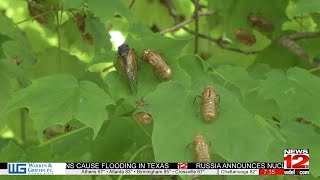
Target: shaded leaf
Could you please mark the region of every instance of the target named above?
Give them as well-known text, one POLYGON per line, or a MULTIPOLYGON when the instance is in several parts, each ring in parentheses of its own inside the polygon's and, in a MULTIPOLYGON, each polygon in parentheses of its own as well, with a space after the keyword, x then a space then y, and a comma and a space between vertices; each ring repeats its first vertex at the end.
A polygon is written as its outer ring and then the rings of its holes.
POLYGON ((32 85, 17 92, 10 101, 7 106, 6 111, 7 112, 23 107, 27 107, 30 111, 30 115, 36 123, 35 125, 40 132, 48 126, 56 124, 65 124, 74 117, 90 127, 94 130, 95 137, 102 124, 108 117, 107 111, 105 110, 105 106, 113 103, 112 99, 102 90, 96 85, 90 82, 84 81, 78 83, 75 78, 69 75, 53 75, 33 80, 32 85))

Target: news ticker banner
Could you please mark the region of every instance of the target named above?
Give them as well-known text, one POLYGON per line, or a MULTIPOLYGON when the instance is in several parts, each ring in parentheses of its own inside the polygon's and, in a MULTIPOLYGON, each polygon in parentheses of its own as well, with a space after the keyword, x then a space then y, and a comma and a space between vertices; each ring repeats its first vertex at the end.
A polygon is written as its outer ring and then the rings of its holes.
POLYGON ((118 163, 96 162, 79 162, 57 163, 19 163, 15 162, 11 163, 0 163, 0 175, 309 175, 309 150, 305 149, 300 149, 298 150, 284 150, 284 162, 226 162, 220 163, 216 162, 208 163, 118 163))

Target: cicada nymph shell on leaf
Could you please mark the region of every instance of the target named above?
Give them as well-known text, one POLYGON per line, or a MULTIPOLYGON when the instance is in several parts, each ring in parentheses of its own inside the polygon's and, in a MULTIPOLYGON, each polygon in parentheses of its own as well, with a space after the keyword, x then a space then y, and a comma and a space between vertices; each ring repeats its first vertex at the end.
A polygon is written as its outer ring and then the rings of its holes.
POLYGON ((248 21, 255 27, 262 31, 269 32, 273 31, 274 27, 272 22, 261 15, 259 15, 249 14, 247 17, 248 21))
POLYGON ((27 1, 28 5, 29 14, 33 17, 35 17, 35 20, 39 23, 43 25, 47 25, 48 24, 48 20, 44 15, 40 16, 38 16, 44 13, 49 9, 42 4, 41 5, 39 0, 39 2, 35 0, 29 0, 27 1))
POLYGON ((211 122, 218 114, 219 109, 218 108, 220 100, 220 96, 216 93, 215 89, 211 86, 206 86, 206 87, 201 97, 202 102, 201 103, 201 110, 203 117, 204 118, 206 122, 211 122))
POLYGON ((125 73, 129 83, 130 89, 132 93, 136 93, 137 91, 137 62, 135 53, 133 48, 128 48, 130 47, 126 44, 122 44, 122 45, 118 47, 118 62, 123 73, 125 73))
POLYGON ((136 120, 142 124, 149 124, 151 123, 153 119, 151 115, 149 113, 143 112, 137 112, 136 114, 135 112, 135 116, 134 114, 136 120))
POLYGON ((211 157, 208 143, 207 142, 204 138, 200 133, 197 133, 193 141, 193 143, 195 154, 195 158, 196 162, 209 162, 211 161, 211 157))
POLYGON ((170 78, 172 73, 170 68, 162 57, 157 53, 156 52, 149 49, 145 49, 143 53, 143 60, 150 64, 153 68, 155 71, 157 75, 166 80, 170 78))
POLYGON ((296 121, 300 123, 307 124, 311 124, 313 123, 301 117, 299 118, 297 118, 296 121))
POLYGON ((248 46, 251 46, 256 43, 256 39, 255 35, 250 32, 246 30, 242 29, 238 28, 240 29, 236 29, 235 34, 236 39, 242 43, 248 46))
POLYGON ((93 45, 93 38, 92 34, 88 33, 85 33, 85 20, 86 16, 83 12, 83 14, 79 12, 78 12, 74 15, 75 17, 76 23, 79 31, 81 34, 84 41, 88 44, 93 45))
POLYGON ((72 131, 76 129, 76 127, 69 124, 64 125, 58 124, 56 125, 54 125, 47 128, 43 131, 44 136, 45 136, 47 140, 48 138, 48 140, 61 135, 72 131))

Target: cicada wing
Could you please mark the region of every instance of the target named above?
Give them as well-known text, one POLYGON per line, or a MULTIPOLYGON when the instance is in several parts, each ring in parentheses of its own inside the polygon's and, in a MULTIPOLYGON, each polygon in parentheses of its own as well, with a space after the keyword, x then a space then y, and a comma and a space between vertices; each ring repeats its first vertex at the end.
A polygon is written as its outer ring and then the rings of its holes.
POLYGON ((126 71, 126 65, 124 59, 120 56, 118 56, 117 60, 120 67, 121 73, 125 73, 126 71))
POLYGON ((130 49, 127 58, 127 62, 126 69, 127 77, 129 81, 130 88, 133 94, 137 92, 137 65, 136 56, 133 49, 130 49))

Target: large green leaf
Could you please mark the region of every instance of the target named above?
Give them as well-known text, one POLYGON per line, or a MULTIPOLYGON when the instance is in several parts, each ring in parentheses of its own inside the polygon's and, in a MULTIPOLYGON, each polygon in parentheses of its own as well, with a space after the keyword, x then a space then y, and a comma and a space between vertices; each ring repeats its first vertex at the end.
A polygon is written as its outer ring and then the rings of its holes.
MULTIPOLYGON (((201 118, 197 118, 197 106, 193 105, 193 101, 196 95, 201 94, 201 92, 190 90, 175 82, 167 82, 159 85, 155 91, 147 96, 146 99, 150 104, 144 108, 153 115, 154 123, 154 129, 152 137, 156 161, 164 162, 185 161, 194 161, 192 157, 192 149, 187 149, 187 146, 192 142, 195 135, 198 132, 202 133, 207 140, 211 143, 212 152, 220 155, 228 161, 251 161, 265 159, 267 149, 273 138, 271 134, 258 122, 254 119, 253 115, 243 108, 237 99, 228 91, 220 86, 214 86, 221 98, 220 107, 220 115, 210 124, 205 123, 201 118), (168 147, 175 147, 168 151, 164 150, 168 147), (266 141, 261 141, 262 138, 266 141)), ((203 88, 207 84, 202 84, 199 88, 203 88)))
POLYGON ((301 16, 302 14, 309 13, 320 13, 320 2, 317 0, 310 0, 306 1, 302 0, 298 0, 295 5, 290 14, 292 16, 301 16))
POLYGON ((229 83, 236 87, 240 90, 243 95, 247 93, 252 90, 258 86, 258 82, 250 76, 246 70, 246 69, 239 67, 225 66, 221 66, 213 71, 214 75, 215 75, 222 79, 225 83, 229 83))
POLYGON ((68 52, 59 49, 59 48, 51 47, 53 48, 48 49, 40 54, 38 56, 38 61, 35 68, 35 76, 38 77, 46 76, 59 73, 67 74, 67 73, 72 75, 77 78, 78 78, 84 74, 85 67, 85 63, 81 61, 75 56, 70 55, 68 52))
POLYGON ((111 19, 117 13, 131 20, 132 19, 132 15, 128 8, 120 1, 112 1, 112 3, 109 2, 111 1, 99 0, 88 0, 87 5, 88 3, 88 6, 93 13, 103 21, 105 21, 111 19))
POLYGON ((280 108, 280 113, 282 117, 285 121, 301 117, 306 119, 314 123, 319 126, 320 124, 320 112, 318 111, 320 99, 319 93, 320 91, 320 81, 319 77, 313 75, 306 70, 295 67, 296 68, 291 68, 287 71, 286 75, 282 72, 278 70, 273 70, 268 74, 268 78, 262 82, 261 88, 259 92, 261 97, 268 99, 275 99, 280 108))
POLYGON ((30 115, 35 121, 35 125, 39 132, 51 125, 58 124, 65 124, 74 117, 90 127, 94 130, 94 138, 102 125, 102 122, 108 118, 107 112, 105 109, 106 105, 113 103, 112 98, 96 85, 90 82, 84 81, 78 83, 76 79, 69 75, 53 75, 33 80, 32 85, 17 92, 7 105, 6 112, 23 107, 27 107, 30 111, 30 115))

